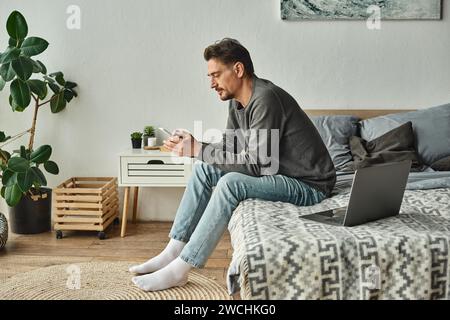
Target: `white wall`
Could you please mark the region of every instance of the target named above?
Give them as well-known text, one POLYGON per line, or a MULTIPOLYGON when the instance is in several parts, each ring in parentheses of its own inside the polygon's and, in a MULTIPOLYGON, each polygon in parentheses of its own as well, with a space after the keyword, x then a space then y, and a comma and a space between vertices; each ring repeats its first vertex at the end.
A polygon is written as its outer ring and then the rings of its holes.
MULTIPOLYGON (((291 93, 304 108, 422 108, 450 101, 450 25, 448 0, 444 0, 443 21, 383 21, 381 30, 371 31, 366 28, 365 21, 321 21, 287 22, 280 19, 279 0, 177 0, 167 1, 145 0, 0 0, 0 52, 7 45, 6 19, 12 10, 17 9, 27 17, 30 34, 46 38, 51 44, 40 58, 51 71, 63 70, 67 78, 79 84, 79 97, 62 113, 53 116, 47 108, 39 113, 36 144, 51 144, 54 149, 53 159, 60 165, 61 173, 48 179, 51 187, 72 176, 108 176, 117 174, 117 153, 130 147, 129 133, 149 124, 171 128, 182 127, 193 130, 194 120, 203 120, 203 129, 225 127, 227 104, 219 101, 210 89, 202 55, 204 47, 217 40, 227 36, 239 39, 251 52, 257 75, 271 80, 291 93), (67 7, 73 4, 81 6, 81 30, 66 29, 67 7)), ((173 218, 183 189, 155 189, 142 190, 139 206, 142 219, 168 220, 173 218)), ((13 134, 30 127, 32 108, 21 114, 11 112, 5 90, 0 95, 0 130, 13 134)), ((0 203, 0 211, 7 212, 3 198, 0 203)))

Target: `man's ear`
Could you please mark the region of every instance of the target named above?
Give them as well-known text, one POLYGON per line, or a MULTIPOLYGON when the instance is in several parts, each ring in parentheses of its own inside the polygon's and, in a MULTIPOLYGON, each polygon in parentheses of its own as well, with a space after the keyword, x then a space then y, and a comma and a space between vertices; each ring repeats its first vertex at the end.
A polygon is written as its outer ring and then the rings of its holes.
POLYGON ((242 62, 236 62, 233 69, 236 74, 239 78, 244 78, 245 68, 242 62))

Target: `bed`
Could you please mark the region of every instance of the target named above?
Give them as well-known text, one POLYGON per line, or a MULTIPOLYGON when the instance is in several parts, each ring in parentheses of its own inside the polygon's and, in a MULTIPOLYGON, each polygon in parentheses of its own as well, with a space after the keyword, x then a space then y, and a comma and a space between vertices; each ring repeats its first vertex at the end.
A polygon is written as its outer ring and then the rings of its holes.
MULTIPOLYGON (((324 210, 347 205, 353 172, 338 172, 337 182, 332 196, 319 204, 307 207, 300 207, 289 203, 265 201, 258 199, 246 199, 237 207, 228 225, 233 249, 233 254, 227 277, 229 294, 240 293, 241 299, 450 299, 449 251, 450 243, 450 171, 437 171, 429 168, 423 172, 411 172, 399 216, 349 228, 327 225, 300 218, 300 216, 324 210)), ((353 111, 362 118, 395 112, 391 110, 353 111)), ((310 113, 330 112, 326 110, 310 113)))

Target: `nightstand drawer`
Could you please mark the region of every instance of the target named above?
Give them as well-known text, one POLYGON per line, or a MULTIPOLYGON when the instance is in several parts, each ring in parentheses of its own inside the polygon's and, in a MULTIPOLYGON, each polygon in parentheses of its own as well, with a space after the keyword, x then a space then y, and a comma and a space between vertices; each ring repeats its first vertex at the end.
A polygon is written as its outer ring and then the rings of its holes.
POLYGON ((124 156, 120 158, 120 184, 156 186, 185 186, 191 171, 192 160, 185 158, 179 158, 167 156, 144 156, 138 157, 124 156))

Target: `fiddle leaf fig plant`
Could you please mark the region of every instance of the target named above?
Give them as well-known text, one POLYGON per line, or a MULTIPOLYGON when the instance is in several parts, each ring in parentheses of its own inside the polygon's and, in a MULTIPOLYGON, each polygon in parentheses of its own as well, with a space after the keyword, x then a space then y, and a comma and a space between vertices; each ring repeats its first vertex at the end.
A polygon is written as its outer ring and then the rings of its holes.
POLYGON ((47 74, 47 67, 41 62, 35 58, 47 49, 50 43, 40 37, 28 36, 28 26, 25 18, 19 11, 13 11, 9 16, 6 23, 6 29, 9 36, 8 44, 5 50, 0 53, 0 91, 7 89, 9 84, 9 104, 13 112, 23 112, 32 104, 34 108, 31 128, 12 137, 0 130, 0 163, 1 195, 10 207, 16 206, 24 195, 34 195, 39 192, 40 187, 48 184, 41 167, 47 172, 55 175, 59 173, 58 165, 50 159, 52 151, 51 145, 43 145, 34 149, 35 129, 39 110, 48 104, 52 113, 60 113, 66 106, 78 93, 74 90, 78 84, 65 80, 64 74, 60 71, 47 74), (28 146, 20 146, 20 150, 15 150, 11 153, 1 148, 28 133, 30 134, 28 146))

